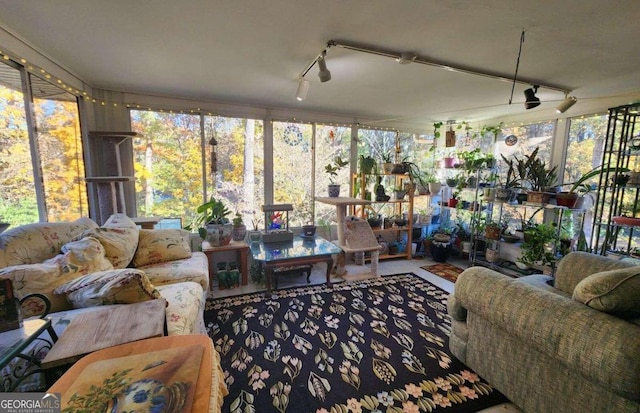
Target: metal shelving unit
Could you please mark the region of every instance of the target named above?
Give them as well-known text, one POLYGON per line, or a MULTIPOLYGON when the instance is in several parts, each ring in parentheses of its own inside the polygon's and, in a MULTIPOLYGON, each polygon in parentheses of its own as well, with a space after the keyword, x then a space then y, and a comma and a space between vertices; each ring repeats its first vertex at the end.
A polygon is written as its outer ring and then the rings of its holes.
MULTIPOLYGON (((594 219, 591 237, 591 245, 593 252, 602 255, 607 255, 614 252, 621 255, 630 255, 635 249, 640 248, 640 229, 635 225, 626 225, 615 223, 616 217, 623 216, 640 219, 640 211, 638 207, 640 199, 640 185, 623 182, 615 178, 619 173, 607 171, 600 175, 594 212, 594 219)), ((640 103, 625 105, 609 109, 609 116, 602 163, 603 167, 627 168, 633 172, 640 172, 640 103)))

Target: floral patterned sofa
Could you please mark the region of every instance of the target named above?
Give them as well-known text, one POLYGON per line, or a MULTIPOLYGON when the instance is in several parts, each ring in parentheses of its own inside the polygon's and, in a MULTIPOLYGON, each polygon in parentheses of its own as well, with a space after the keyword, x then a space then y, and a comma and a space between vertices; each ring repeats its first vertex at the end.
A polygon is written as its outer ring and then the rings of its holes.
MULTIPOLYGON (((14 228, 0 234, 0 277, 11 279, 17 299, 34 293, 46 296, 51 304, 49 317, 57 334, 61 335, 71 320, 80 313, 116 305, 123 305, 161 297, 167 300, 166 316, 168 335, 205 334, 203 314, 209 282, 207 257, 201 252, 192 252, 190 248, 190 235, 187 231, 176 229, 147 230, 138 228, 134 222, 124 214, 114 214, 101 228, 89 218, 82 218, 73 222, 37 223, 14 228)), ((20 386, 21 392, 37 388, 29 388, 29 379, 20 386)), ((1 374, 5 386, 9 375, 8 366, 1 374)), ((23 307, 24 317, 29 316, 30 307, 28 302, 23 307)), ((42 348, 33 350, 39 358, 45 355, 42 348)), ((31 306, 41 306, 42 301, 34 301, 31 306)), ((33 386, 41 386, 35 379, 33 386)))

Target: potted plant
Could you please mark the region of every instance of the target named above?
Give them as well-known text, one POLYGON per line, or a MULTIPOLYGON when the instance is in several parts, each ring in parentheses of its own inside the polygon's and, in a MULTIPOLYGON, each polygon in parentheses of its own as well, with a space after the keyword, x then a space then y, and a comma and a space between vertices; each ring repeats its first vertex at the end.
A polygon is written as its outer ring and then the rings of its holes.
POLYGON ((530 228, 525 231, 527 235, 522 245, 521 254, 519 261, 527 265, 549 266, 555 264, 555 244, 557 240, 557 232, 553 225, 542 223, 530 228))
POLYGON ((437 194, 441 191, 442 186, 441 182, 439 182, 437 177, 434 173, 430 172, 425 172, 425 174, 423 178, 426 183, 427 183, 429 192, 433 195, 437 194))
POLYGON ((386 174, 390 174, 394 167, 392 155, 390 152, 386 152, 381 155, 382 157, 382 163, 383 173, 386 174))
POLYGON ((359 158, 359 166, 361 173, 368 175, 377 172, 376 163, 375 159, 370 156, 365 156, 361 154, 359 158))
POLYGON ((538 149, 537 147, 532 155, 526 156, 531 160, 527 172, 527 180, 530 185, 530 190, 527 195, 527 202, 538 203, 548 203, 550 199, 551 195, 547 190, 555 184, 557 177, 557 166, 548 169, 544 161, 536 157, 538 149))
POLYGON ((347 165, 348 165, 348 161, 344 160, 339 156, 337 156, 332 163, 325 165, 325 172, 329 175, 330 181, 328 191, 329 197, 340 197, 340 184, 335 184, 335 179, 338 175, 338 171, 347 165))
POLYGON ((496 221, 488 220, 484 227, 484 232, 485 238, 495 240, 500 240, 502 233, 505 228, 502 224, 496 221))
POLYGON ((452 247, 450 243, 451 239, 451 235, 449 230, 444 229, 440 229, 439 231, 433 234, 433 240, 430 247, 430 253, 434 261, 439 262, 446 262, 449 257, 451 253, 452 247))
POLYGON ((198 233, 202 239, 207 241, 213 247, 228 245, 231 241, 233 228, 226 216, 232 212, 224 205, 222 201, 218 200, 211 196, 210 200, 199 206, 196 211, 199 215, 192 225, 185 227, 187 230, 197 226, 198 233))
POLYGON ((393 192, 394 192, 394 196, 396 200, 404 200, 406 193, 405 189, 402 187, 396 187, 393 192))
POLYGON ((504 181, 500 186, 496 188, 496 197, 499 201, 506 202, 510 202, 512 198, 515 194, 515 189, 519 187, 519 180, 516 174, 516 169, 514 165, 515 159, 508 159, 503 155, 501 154, 502 159, 506 163, 507 167, 507 172, 504 181))
POLYGON ((249 241, 252 242, 259 242, 261 239, 261 233, 259 229, 259 220, 255 218, 252 219, 252 224, 253 228, 249 233, 249 241))
POLYGON ((233 225, 232 234, 232 239, 235 241, 243 241, 246 235, 247 231, 243 221, 242 215, 238 212, 236 212, 235 216, 232 220, 233 225))
POLYGON ((602 174, 611 172, 615 173, 620 172, 626 172, 631 171, 627 168, 622 168, 597 166, 584 174, 574 182, 566 184, 564 185, 571 185, 569 191, 563 191, 556 194, 556 200, 558 205, 570 208, 574 208, 580 196, 584 196, 591 191, 591 186, 585 183, 588 179, 594 178, 602 174))

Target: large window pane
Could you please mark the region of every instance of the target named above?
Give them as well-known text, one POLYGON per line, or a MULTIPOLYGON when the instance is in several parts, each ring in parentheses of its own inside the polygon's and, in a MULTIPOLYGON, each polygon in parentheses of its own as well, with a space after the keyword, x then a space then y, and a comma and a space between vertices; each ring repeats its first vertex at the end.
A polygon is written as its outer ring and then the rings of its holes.
MULTIPOLYGON (((351 127, 345 127, 319 124, 316 126, 315 147, 315 195, 321 197, 328 197, 328 186, 330 182, 329 176, 325 171, 325 166, 330 163, 333 163, 336 157, 340 157, 344 160, 350 160, 351 127)), ((315 220, 317 224, 321 225, 329 223, 336 224, 336 211, 334 206, 329 205, 317 202, 315 206, 315 220)), ((341 187, 341 196, 349 196, 350 185, 349 174, 351 164, 347 165, 340 170, 335 180, 341 187)))
MULTIPOLYGON (((313 197, 312 184, 313 173, 312 166, 312 125, 307 124, 283 122, 273 122, 273 160, 274 204, 292 204, 294 209, 289 215, 289 226, 300 226, 313 221, 312 208, 313 197)), ((349 181, 339 181, 344 184, 349 181)))
MULTIPOLYGON (((575 181, 587 172, 602 163, 604 145, 607 128, 607 115, 596 115, 583 118, 574 118, 570 119, 569 133, 565 165, 564 182, 569 183, 575 181)), ((597 180, 597 176, 591 182, 595 183, 597 180)))
MULTIPOLYGON (((264 134, 263 121, 243 118, 233 118, 217 116, 205 116, 205 129, 207 170, 213 178, 207 180, 207 194, 212 194, 218 199, 222 199, 233 214, 240 213, 246 226, 251 229, 254 221, 259 221, 262 216, 261 206, 264 202, 264 134), (215 150, 215 163, 211 157, 215 150)), ((263 225, 259 225, 258 229, 263 229, 263 225)))
POLYGON ((142 134, 143 138, 134 138, 133 142, 137 211, 139 216, 182 217, 184 226, 191 223, 197 215, 196 209, 204 200, 202 161, 202 149, 200 127, 200 116, 193 115, 144 111, 131 111, 132 130, 142 134))
POLYGON ((0 221, 7 222, 15 226, 36 222, 39 220, 37 200, 35 190, 29 140, 20 73, 17 69, 0 62, 0 184, 2 188, 0 192, 0 221))
POLYGON ((42 176, 44 187, 47 221, 70 221, 88 215, 88 206, 86 188, 84 180, 85 172, 77 100, 75 96, 35 76, 30 75, 34 106, 35 121, 42 176))

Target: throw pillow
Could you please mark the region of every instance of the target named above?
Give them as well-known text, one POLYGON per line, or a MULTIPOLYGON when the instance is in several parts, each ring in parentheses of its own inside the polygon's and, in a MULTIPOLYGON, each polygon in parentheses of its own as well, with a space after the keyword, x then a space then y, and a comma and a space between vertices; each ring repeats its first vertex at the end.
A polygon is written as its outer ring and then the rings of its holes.
POLYGON ((150 282, 143 270, 131 269, 116 269, 114 270, 94 273, 70 281, 60 286, 54 290, 54 294, 65 295, 74 308, 81 308, 104 305, 117 304, 130 304, 160 298, 160 294, 150 282))
POLYGON ((41 263, 18 265, 0 269, 0 277, 12 279, 16 296, 20 299, 29 294, 38 293, 47 297, 51 302, 51 311, 55 312, 70 309, 69 303, 62 297, 53 294, 55 288, 71 280, 93 272, 113 269, 111 263, 105 259, 105 251, 98 239, 87 237, 82 239, 68 243, 62 246, 63 253, 41 263))
POLYGON ((128 217, 124 214, 113 214, 102 227, 88 230, 82 233, 81 237, 91 236, 98 239, 105 249, 105 256, 112 264, 114 268, 126 268, 133 258, 137 247, 139 230, 136 224, 128 217))
POLYGON ((190 258, 192 254, 190 247, 190 234, 188 231, 179 229, 165 229, 151 230, 141 229, 139 235, 138 247, 133 260, 133 266, 138 267, 163 262, 172 261, 180 259, 190 258))
POLYGON ((629 318, 640 317, 640 266, 632 267, 600 272, 590 275, 577 284, 573 292, 573 298, 597 310, 612 314, 624 318, 629 318))

